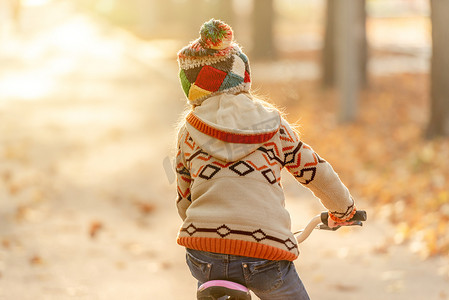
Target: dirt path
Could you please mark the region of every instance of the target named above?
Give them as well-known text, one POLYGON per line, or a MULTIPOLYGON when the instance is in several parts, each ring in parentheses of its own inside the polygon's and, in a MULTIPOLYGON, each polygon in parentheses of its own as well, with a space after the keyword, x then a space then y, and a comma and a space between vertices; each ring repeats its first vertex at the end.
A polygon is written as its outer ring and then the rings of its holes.
MULTIPOLYGON (((180 46, 173 42, 144 42, 81 14, 74 13, 72 7, 62 2, 29 12, 44 14, 46 23, 35 28, 30 18, 28 36, 0 45, 0 235, 0 299, 194 299, 195 283, 184 264, 184 250, 174 243, 180 220, 175 212, 173 174, 165 169, 163 163, 171 154, 174 136, 174 125, 184 105, 182 92, 178 85, 176 62, 167 58, 165 53, 174 53, 180 46)), ((317 232, 301 248, 302 253, 296 265, 312 299, 449 299, 449 273, 447 259, 439 258, 422 261, 403 247, 385 247, 391 235, 389 225, 372 219, 364 227, 337 233, 317 232)), ((308 219, 322 209, 316 200, 288 176, 284 176, 286 193, 295 228, 301 228, 308 219)))

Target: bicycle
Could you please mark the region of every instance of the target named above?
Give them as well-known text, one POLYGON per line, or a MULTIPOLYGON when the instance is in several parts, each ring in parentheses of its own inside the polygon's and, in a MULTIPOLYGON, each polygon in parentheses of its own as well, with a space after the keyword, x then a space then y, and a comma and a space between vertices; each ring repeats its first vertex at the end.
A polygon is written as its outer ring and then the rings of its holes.
MULTIPOLYGON (((222 280, 213 280, 203 283, 197 290, 197 300, 251 300, 251 295, 249 289, 245 286, 232 281, 222 280)), ((310 235, 314 229, 335 231, 344 226, 363 226, 362 222, 367 220, 367 212, 359 209, 351 219, 347 221, 344 225, 333 227, 332 228, 328 226, 328 213, 324 212, 312 218, 303 230, 301 230, 294 233, 298 242, 298 244, 304 242, 310 235)))

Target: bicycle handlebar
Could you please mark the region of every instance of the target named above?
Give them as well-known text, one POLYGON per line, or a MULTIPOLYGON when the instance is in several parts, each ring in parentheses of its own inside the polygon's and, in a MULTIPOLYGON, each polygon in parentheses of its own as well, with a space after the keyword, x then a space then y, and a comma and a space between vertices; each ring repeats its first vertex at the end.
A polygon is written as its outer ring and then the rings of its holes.
MULTIPOLYGON (((296 238, 299 243, 303 242, 311 233, 315 228, 325 230, 329 230, 334 231, 338 230, 341 226, 332 227, 332 228, 328 226, 328 212, 322 212, 321 214, 314 217, 307 225, 303 230, 295 232, 294 235, 297 235, 296 238)), ((362 221, 367 221, 367 215, 366 211, 356 211, 355 215, 351 219, 347 221, 345 226, 361 226, 363 225, 362 221)))
MULTIPOLYGON (((367 219, 367 215, 366 211, 361 210, 357 210, 353 217, 349 220, 347 222, 352 224, 344 225, 347 226, 363 226, 363 225, 362 221, 366 221, 367 219)), ((340 228, 342 226, 337 226, 332 228, 328 226, 328 212, 322 212, 320 216, 321 222, 324 224, 320 226, 320 229, 326 230, 330 230, 334 231, 340 228)))

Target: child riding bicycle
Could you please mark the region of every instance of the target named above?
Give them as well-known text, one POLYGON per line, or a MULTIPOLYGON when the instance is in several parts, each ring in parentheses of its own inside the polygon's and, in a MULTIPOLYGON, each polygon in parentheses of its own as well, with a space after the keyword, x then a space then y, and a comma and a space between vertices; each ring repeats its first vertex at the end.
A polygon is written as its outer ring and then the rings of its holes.
POLYGON ((231 27, 221 21, 212 19, 201 26, 199 38, 179 51, 178 56, 180 82, 191 107, 183 121, 178 134, 176 162, 178 199, 176 205, 183 222, 176 243, 187 248, 186 260, 192 274, 198 281, 199 285, 211 280, 230 280, 248 287, 261 299, 310 299, 292 263, 299 255, 297 242, 290 228, 290 216, 284 206, 284 196, 280 180, 281 170, 285 167, 300 183, 309 188, 329 211, 329 226, 337 226, 350 219, 356 211, 354 202, 348 190, 328 163, 303 142, 276 108, 250 94, 251 76, 248 58, 234 40, 231 27))

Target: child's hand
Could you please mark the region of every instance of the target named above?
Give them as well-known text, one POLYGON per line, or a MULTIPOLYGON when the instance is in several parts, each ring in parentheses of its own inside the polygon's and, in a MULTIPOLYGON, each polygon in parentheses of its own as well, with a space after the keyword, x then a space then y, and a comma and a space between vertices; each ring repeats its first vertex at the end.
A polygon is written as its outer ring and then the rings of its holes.
POLYGON ((354 223, 352 222, 335 222, 329 215, 328 220, 328 226, 331 228, 335 228, 335 227, 351 225, 354 223))

